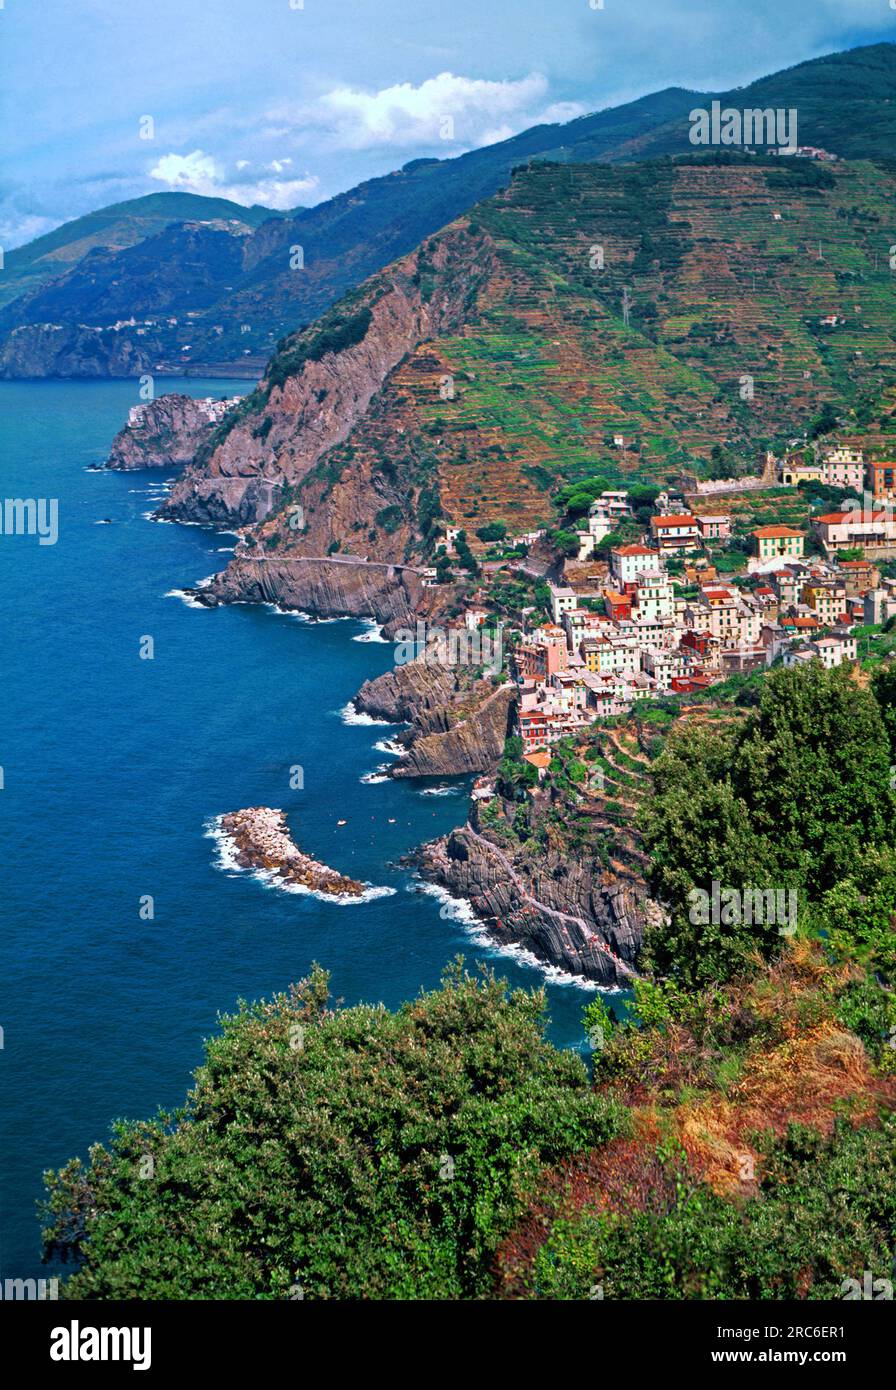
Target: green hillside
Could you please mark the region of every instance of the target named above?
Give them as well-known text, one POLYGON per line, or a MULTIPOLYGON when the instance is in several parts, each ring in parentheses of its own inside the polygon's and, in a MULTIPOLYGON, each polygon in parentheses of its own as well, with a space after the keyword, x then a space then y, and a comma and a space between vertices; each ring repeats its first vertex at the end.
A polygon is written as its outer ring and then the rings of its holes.
POLYGON ((210 198, 183 192, 160 192, 109 206, 66 223, 25 245, 6 253, 3 277, 0 281, 0 306, 58 276, 76 264, 91 250, 98 247, 120 250, 154 235, 174 222, 185 221, 235 220, 248 229, 258 227, 264 220, 282 215, 258 205, 248 208, 223 198, 210 198))
MULTIPOLYGON (((146 317, 155 307, 138 264, 136 272, 128 250, 180 218, 235 218, 256 232, 240 240, 241 268, 188 325, 160 329, 145 346, 158 361, 177 361, 188 341, 194 360, 230 361, 249 350, 254 358, 268 355, 272 341, 323 314, 340 296, 505 185, 514 166, 531 161, 627 163, 678 154, 691 154, 689 111, 718 99, 723 106, 796 108, 800 143, 824 147, 841 157, 886 160, 896 149, 896 46, 887 43, 818 58, 731 92, 699 93, 675 86, 562 125, 542 125, 455 158, 414 160, 399 171, 367 181, 314 207, 278 217, 261 208, 244 209, 220 200, 197 199, 185 194, 159 194, 92 214, 10 255, 1 297, 4 337, 20 326, 42 323, 105 325, 103 283, 115 286, 115 302, 126 301, 124 316, 146 317), (84 256, 101 244, 114 251, 82 277, 77 270, 84 256), (290 265, 290 247, 302 246, 305 266, 298 274, 290 265), (48 279, 64 276, 49 302, 39 289, 48 279)), ((176 318, 197 306, 189 301, 190 278, 196 269, 194 245, 179 245, 175 237, 165 247, 172 280, 181 277, 185 301, 167 306, 176 318)), ((17 376, 34 357, 0 349, 0 374, 17 376)))
MULTIPOLYGON (((404 487, 405 521, 413 538, 422 468, 444 516, 472 532, 495 520, 521 531, 556 518, 553 497, 562 483, 585 477, 671 479, 684 469, 706 475, 715 452, 740 473, 756 472, 760 452, 810 432, 877 430, 881 439, 894 438, 893 387, 896 382, 896 279, 889 267, 888 247, 896 241, 896 177, 872 164, 768 159, 721 163, 694 157, 633 166, 534 164, 518 171, 510 187, 357 291, 333 315, 374 305, 391 283, 431 301, 455 297, 469 236, 480 240, 480 281, 469 279, 461 321, 450 333, 417 342, 343 444, 333 448, 306 486, 327 486, 308 500, 332 514, 332 540, 350 549, 355 538, 340 531, 334 487, 352 489, 361 473, 390 485, 404 487), (625 291, 631 299, 627 326, 623 306, 625 291)), ((292 340, 268 367, 267 385, 301 375, 303 356, 292 340)), ((254 429, 266 434, 281 408, 264 390, 243 405, 259 417, 254 429)), ((279 461, 290 483, 290 458, 304 448, 298 422, 279 461)), ((369 539, 394 558, 395 541, 374 532, 369 539)))

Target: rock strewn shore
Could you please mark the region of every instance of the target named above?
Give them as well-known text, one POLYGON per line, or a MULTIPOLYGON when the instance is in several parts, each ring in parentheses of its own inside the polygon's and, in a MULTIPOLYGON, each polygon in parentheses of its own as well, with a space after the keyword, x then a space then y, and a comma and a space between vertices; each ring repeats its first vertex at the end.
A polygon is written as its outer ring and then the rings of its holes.
POLYGON ((284 811, 267 807, 253 807, 224 815, 221 819, 221 828, 235 847, 237 861, 242 868, 268 871, 284 882, 298 884, 315 891, 335 896, 362 896, 364 885, 313 859, 300 851, 290 836, 284 811))

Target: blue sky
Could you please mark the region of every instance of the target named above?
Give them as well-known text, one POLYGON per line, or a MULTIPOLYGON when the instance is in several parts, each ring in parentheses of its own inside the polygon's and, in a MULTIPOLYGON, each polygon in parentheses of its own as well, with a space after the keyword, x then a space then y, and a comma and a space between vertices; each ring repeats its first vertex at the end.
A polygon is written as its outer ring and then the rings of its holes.
POLYGON ((4 155, 0 199, 0 245, 11 248, 82 212, 148 192, 179 188, 283 208, 311 204, 420 155, 450 155, 507 136, 541 120, 563 120, 670 85, 719 90, 827 52, 896 37, 896 11, 887 0, 631 0, 533 0, 36 0, 0 0, 0 110, 4 155))

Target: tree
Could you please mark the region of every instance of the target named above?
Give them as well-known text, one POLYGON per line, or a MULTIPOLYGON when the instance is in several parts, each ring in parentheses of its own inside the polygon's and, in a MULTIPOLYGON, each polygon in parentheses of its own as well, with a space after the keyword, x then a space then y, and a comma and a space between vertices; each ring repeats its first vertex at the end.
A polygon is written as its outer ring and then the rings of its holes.
POLYGON ((842 957, 854 960, 877 971, 890 982, 896 981, 896 853, 889 847, 868 849, 855 863, 847 876, 824 894, 815 921, 817 930, 823 933, 835 952, 842 957))
POLYGON ((489 973, 473 979, 457 963, 438 988, 391 1013, 380 1006, 331 1009, 326 974, 319 969, 287 995, 238 1009, 209 1044, 184 1108, 151 1121, 118 1123, 109 1147, 95 1146, 86 1167, 77 1159, 47 1177, 47 1256, 74 1260, 79 1270, 65 1283, 67 1297, 95 1299, 287 1298, 296 1286, 305 1298, 462 1298, 488 1295, 494 1250, 533 1189, 540 1168, 612 1136, 617 1124, 617 1105, 592 1093, 582 1060, 545 1042, 545 994, 511 993, 489 973))
POLYGON ((751 889, 798 894, 800 913, 849 877, 869 847, 885 847, 894 830, 894 802, 890 784, 890 745, 875 694, 858 686, 845 666, 826 672, 818 662, 798 669, 772 671, 760 685, 757 704, 739 727, 719 733, 691 725, 673 735, 653 767, 656 792, 641 811, 645 841, 652 858, 651 878, 654 891, 669 907, 669 923, 647 930, 646 954, 658 970, 693 982, 728 979, 754 951, 769 959, 781 947, 780 923, 745 913, 737 920, 706 918, 692 894, 709 894, 715 882, 722 891, 751 889))
POLYGON ((470 550, 465 531, 458 531, 455 541, 455 550, 462 567, 475 577, 479 575, 480 569, 478 563, 470 550))
POLYGON ((476 530, 477 537, 484 542, 496 542, 504 540, 507 534, 507 527, 505 523, 501 521, 492 521, 481 527, 476 530))
POLYGON ((888 662, 880 667, 874 676, 872 687, 880 708, 889 741, 891 764, 896 764, 896 662, 888 662))
POLYGON ((894 806, 890 783, 890 752, 881 712, 872 691, 858 687, 846 665, 827 672, 814 661, 804 668, 775 671, 764 684, 756 712, 749 719, 738 742, 732 771, 735 784, 747 798, 755 830, 777 842, 777 857, 787 880, 811 873, 813 892, 822 892, 843 877, 867 844, 884 844, 894 828, 894 806))
POLYGON ((565 556, 570 557, 577 555, 579 550, 579 539, 575 533, 562 529, 548 531, 547 540, 565 556))

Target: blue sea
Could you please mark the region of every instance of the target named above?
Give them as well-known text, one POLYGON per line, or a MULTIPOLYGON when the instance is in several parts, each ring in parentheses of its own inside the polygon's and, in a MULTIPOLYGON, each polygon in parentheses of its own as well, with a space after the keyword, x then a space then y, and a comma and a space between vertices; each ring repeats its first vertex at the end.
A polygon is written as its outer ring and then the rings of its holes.
MULTIPOLYGON (((494 950, 468 922, 440 915, 441 904, 397 861, 414 847, 465 819, 468 782, 417 784, 379 779, 390 753, 375 746, 397 730, 347 719, 345 708, 364 680, 390 667, 394 650, 360 621, 309 622, 262 607, 196 608, 177 593, 226 565, 234 537, 147 519, 162 494, 164 474, 95 472, 137 396, 137 382, 0 383, 1 497, 58 499, 59 540, 43 547, 35 536, 0 535, 0 669, 2 676, 0 839, 3 872, 0 989, 2 1138, 0 1196, 0 1278, 39 1276, 41 1173, 105 1140, 116 1117, 144 1117, 182 1100, 220 1012, 286 988, 318 960, 331 972, 333 994, 347 1003, 381 1001, 391 1008, 438 983, 445 965, 461 952, 469 963, 487 959, 512 985, 539 986, 545 977, 536 967, 494 950), (256 803, 283 807, 300 847, 383 893, 346 906, 276 889, 222 865, 213 818, 256 803)), ((548 981, 551 1038, 561 1046, 586 1047, 580 1012, 590 995, 571 981, 548 981)), ((197 396, 244 393, 246 382, 186 380, 162 385, 197 396)))

